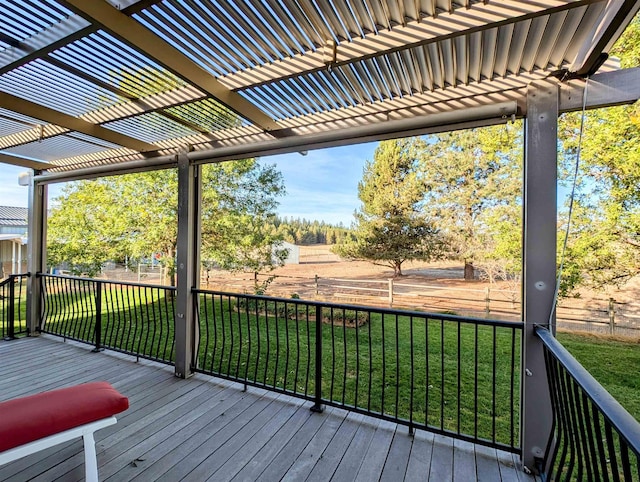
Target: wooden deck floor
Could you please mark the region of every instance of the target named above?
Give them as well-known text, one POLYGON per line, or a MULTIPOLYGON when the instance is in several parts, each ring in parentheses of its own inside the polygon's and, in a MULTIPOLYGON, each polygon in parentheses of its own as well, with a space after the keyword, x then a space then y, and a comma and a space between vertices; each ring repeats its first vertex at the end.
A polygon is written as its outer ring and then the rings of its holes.
MULTIPOLYGON (((310 413, 309 404, 293 398, 251 388, 245 393, 240 385, 198 375, 188 380, 176 379, 169 367, 108 352, 97 354, 90 352, 90 347, 60 342, 56 339, 41 337, 0 343, 0 360, 3 375, 0 379, 0 396, 3 400, 88 381, 107 380, 130 399, 130 409, 119 416, 119 423, 96 433, 100 479, 112 481, 232 481, 321 480, 348 481, 400 480, 467 481, 516 481, 535 480, 516 468, 516 459, 510 454, 419 431, 411 438, 405 427, 329 407, 323 414, 310 413)), ((82 444, 79 440, 49 449, 0 467, 0 480, 23 481, 82 481, 84 472, 82 444)))

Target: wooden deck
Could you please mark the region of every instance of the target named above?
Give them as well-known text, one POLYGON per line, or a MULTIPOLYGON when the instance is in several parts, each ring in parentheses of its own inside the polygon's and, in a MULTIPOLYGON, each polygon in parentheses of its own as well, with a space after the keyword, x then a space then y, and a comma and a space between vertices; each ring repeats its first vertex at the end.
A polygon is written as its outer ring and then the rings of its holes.
MULTIPOLYGON (((119 423, 96 433, 100 479, 112 481, 228 481, 323 480, 346 481, 402 480, 465 481, 526 481, 534 479, 516 468, 517 458, 510 454, 420 431, 410 438, 406 427, 329 407, 322 415, 310 412, 308 403, 289 397, 251 388, 245 393, 240 385, 200 375, 184 380, 175 378, 170 367, 108 352, 90 353, 91 347, 59 342, 56 338, 41 337, 0 343, 0 360, 3 375, 0 381, 0 396, 3 400, 88 381, 107 380, 130 399, 130 409, 119 416, 119 423)), ((84 473, 82 442, 78 440, 49 449, 0 467, 0 481, 82 481, 84 473)))

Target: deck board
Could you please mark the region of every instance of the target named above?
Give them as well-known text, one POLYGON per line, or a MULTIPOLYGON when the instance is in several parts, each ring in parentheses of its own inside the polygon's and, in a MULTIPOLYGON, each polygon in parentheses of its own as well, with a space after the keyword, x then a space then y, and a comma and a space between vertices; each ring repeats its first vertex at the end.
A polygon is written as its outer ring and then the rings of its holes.
MULTIPOLYGON (((113 482, 128 481, 272 481, 276 480, 309 481, 435 480, 439 481, 496 480, 520 482, 535 480, 518 469, 514 455, 420 431, 410 436, 406 427, 328 406, 322 414, 311 413, 308 402, 254 388, 243 391, 242 385, 201 375, 184 380, 174 377, 172 367, 111 352, 91 353, 91 347, 61 341, 53 336, 0 342, 0 358, 6 374, 0 380, 0 401, 93 380, 107 380, 130 399, 130 409, 118 416, 118 423, 95 433, 100 479, 113 482)), ((84 476, 84 459, 81 440, 76 440, 40 452, 0 467, 0 481, 81 481, 84 476)))

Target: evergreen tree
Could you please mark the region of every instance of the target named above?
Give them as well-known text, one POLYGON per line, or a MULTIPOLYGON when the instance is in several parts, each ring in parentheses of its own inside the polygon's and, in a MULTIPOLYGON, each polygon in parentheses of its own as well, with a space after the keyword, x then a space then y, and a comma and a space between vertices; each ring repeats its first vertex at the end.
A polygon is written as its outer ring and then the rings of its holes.
POLYGON ((364 168, 363 178, 358 185, 358 194, 363 206, 355 213, 355 222, 352 228, 352 234, 335 248, 337 254, 352 259, 361 259, 393 268, 395 277, 402 275, 402 264, 408 260, 430 260, 440 257, 442 250, 442 241, 432 222, 424 215, 423 204, 425 186, 424 181, 419 174, 419 160, 418 155, 423 143, 417 137, 398 140, 384 141, 375 149, 373 161, 367 161, 364 168))
POLYGON ((450 255, 464 261, 464 277, 468 280, 475 278, 475 263, 490 255, 487 250, 487 233, 492 232, 491 221, 499 219, 492 213, 496 209, 502 209, 502 213, 511 215, 508 219, 500 218, 501 222, 506 221, 517 227, 519 221, 518 210, 504 210, 503 206, 517 206, 520 202, 522 177, 521 172, 522 159, 521 122, 485 128, 443 133, 426 137, 421 162, 427 188, 425 208, 429 216, 434 219, 449 241, 450 255))

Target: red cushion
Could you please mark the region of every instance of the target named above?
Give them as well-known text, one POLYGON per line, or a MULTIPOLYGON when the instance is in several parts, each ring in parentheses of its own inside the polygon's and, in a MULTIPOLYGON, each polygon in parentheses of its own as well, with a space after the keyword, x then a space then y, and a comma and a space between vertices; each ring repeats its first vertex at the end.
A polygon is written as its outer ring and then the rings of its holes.
POLYGON ((117 391, 108 382, 94 382, 37 394, 0 403, 0 452, 82 425, 114 415, 127 409, 129 405, 128 399, 117 391))

